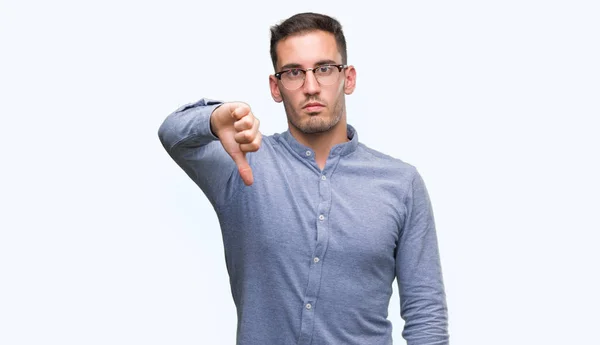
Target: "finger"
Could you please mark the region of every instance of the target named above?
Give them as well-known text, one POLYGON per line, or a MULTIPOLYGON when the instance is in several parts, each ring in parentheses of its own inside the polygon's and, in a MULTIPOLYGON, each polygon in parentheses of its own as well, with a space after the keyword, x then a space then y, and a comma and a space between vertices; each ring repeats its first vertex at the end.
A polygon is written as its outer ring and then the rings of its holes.
POLYGON ((237 107, 233 108, 231 115, 237 121, 248 115, 250 112, 250 107, 244 103, 240 103, 237 107))
POLYGON ((249 186, 253 184, 253 175, 252 170, 246 158, 245 153, 241 152, 237 152, 231 155, 231 156, 235 163, 238 169, 239 174, 245 184, 245 185, 249 186))
POLYGON ((244 152, 253 152, 257 151, 260 147, 262 140, 262 135, 259 131, 256 136, 255 140, 250 143, 246 144, 240 144, 239 146, 241 151, 244 152))
POLYGON ((251 129, 253 126, 255 122, 254 116, 250 113, 249 114, 245 116, 239 120, 234 122, 234 129, 238 132, 242 132, 240 131, 251 129))
POLYGON ((250 129, 235 134, 234 137, 235 141, 239 144, 248 144, 253 142, 256 138, 257 131, 254 129, 250 129))
POLYGON ((238 144, 247 144, 252 143, 255 139, 256 141, 257 133, 259 133, 258 127, 259 129, 259 123, 258 119, 254 118, 253 121, 253 125, 250 129, 239 132, 234 135, 234 138, 238 144))

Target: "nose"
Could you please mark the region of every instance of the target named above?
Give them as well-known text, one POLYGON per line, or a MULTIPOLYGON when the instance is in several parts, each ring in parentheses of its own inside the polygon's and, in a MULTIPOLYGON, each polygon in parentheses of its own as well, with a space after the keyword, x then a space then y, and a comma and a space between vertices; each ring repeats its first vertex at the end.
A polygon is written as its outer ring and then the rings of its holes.
POLYGON ((320 92, 320 85, 317 80, 312 70, 307 70, 306 72, 305 79, 303 87, 305 95, 306 94, 311 95, 316 94, 320 92))

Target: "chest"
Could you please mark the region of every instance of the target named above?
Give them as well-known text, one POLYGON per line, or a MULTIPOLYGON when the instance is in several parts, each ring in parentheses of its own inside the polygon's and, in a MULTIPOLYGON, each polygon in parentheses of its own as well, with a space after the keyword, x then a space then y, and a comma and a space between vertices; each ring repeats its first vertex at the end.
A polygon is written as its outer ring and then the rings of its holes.
POLYGON ((307 258, 311 257, 320 250, 326 250, 329 254, 365 262, 376 262, 392 258, 396 247, 403 211, 398 192, 388 182, 359 174, 346 173, 334 170, 318 172, 306 167, 283 168, 275 166, 255 170, 255 183, 251 188, 247 188, 242 191, 226 217, 244 220, 227 230, 239 245, 245 248, 256 248, 259 252, 277 256, 292 257, 296 255, 307 258))

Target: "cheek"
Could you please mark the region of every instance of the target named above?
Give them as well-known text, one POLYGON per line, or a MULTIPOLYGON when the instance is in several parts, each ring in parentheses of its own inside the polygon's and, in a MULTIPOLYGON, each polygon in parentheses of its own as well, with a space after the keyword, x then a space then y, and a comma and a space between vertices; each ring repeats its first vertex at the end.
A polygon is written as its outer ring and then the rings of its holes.
POLYGON ((337 89, 331 90, 330 102, 333 106, 334 103, 336 106, 342 101, 344 94, 344 83, 340 83, 340 85, 337 89))
POLYGON ((302 101, 300 97, 302 96, 301 94, 285 92, 281 92, 281 94, 283 101, 287 103, 288 107, 296 107, 302 101))
POLYGON ((281 94, 283 105, 284 103, 284 107, 288 113, 295 113, 295 111, 294 104, 292 99, 290 99, 290 95, 286 94, 282 92, 281 94))
POLYGON ((288 94, 284 93, 286 92, 281 92, 280 94, 283 101, 286 106, 288 106, 290 101, 288 94))
POLYGON ((340 86, 338 90, 338 95, 344 94, 344 92, 346 84, 346 80, 345 78, 341 84, 340 82, 340 86))

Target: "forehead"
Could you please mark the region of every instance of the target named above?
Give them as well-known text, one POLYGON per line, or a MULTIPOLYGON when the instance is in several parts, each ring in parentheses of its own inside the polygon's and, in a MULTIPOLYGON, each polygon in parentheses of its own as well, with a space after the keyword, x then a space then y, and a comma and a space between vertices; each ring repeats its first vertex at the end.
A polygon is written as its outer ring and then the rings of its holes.
POLYGON ((311 67, 319 61, 328 60, 332 60, 341 63, 341 55, 338 49, 334 35, 330 33, 322 31, 310 31, 310 32, 293 35, 286 38, 278 42, 276 49, 277 53, 277 66, 279 67, 289 64, 298 64, 306 68, 311 67))

